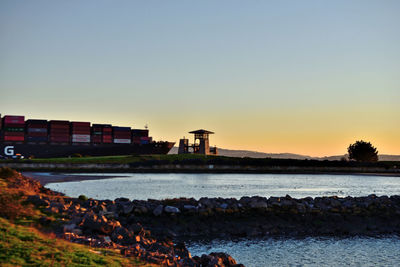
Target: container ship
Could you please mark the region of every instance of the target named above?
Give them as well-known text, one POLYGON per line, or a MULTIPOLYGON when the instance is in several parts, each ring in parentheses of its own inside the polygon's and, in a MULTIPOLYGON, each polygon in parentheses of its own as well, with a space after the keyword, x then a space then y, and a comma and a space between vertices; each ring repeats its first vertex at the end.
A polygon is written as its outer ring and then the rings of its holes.
POLYGON ((174 142, 160 141, 159 142, 153 141, 148 129, 133 129, 130 127, 124 127, 114 126, 110 124, 92 124, 89 122, 83 122, 59 120, 47 120, 31 119, 25 120, 25 116, 6 115, 2 118, 0 113, 0 156, 7 158, 11 158, 17 156, 40 158, 79 156, 79 155, 88 156, 126 155, 143 154, 167 154, 175 144, 174 142))

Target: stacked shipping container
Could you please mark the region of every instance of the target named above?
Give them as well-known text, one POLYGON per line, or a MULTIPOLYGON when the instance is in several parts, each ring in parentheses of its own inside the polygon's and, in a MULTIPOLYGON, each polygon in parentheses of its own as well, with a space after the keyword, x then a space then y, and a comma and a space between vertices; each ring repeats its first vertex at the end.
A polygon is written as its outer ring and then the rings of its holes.
POLYGON ((91 135, 92 133, 91 139, 92 137, 92 143, 98 144, 102 143, 102 128, 103 128, 101 124, 93 124, 92 126, 92 130, 91 135))
POLYGON ((151 142, 151 137, 148 136, 149 132, 147 129, 133 129, 132 132, 132 142, 135 144, 147 144, 151 142))
POLYGON ((3 130, 3 140, 6 141, 20 142, 24 142, 25 138, 25 117, 23 116, 13 116, 7 115, 5 116, 4 116, 2 125, 4 129, 3 130))
POLYGON ((131 128, 129 127, 112 127, 113 131, 113 143, 128 144, 132 143, 131 142, 131 128))
POLYGON ((53 120, 49 122, 50 136, 49 141, 52 143, 69 143, 70 141, 70 125, 69 121, 59 121, 53 120))
POLYGON ((103 143, 112 143, 112 125, 108 124, 93 124, 92 127, 92 143, 98 144, 103 143))
POLYGON ((90 122, 71 122, 71 131, 72 143, 90 143, 90 137, 91 131, 90 126, 90 122))
POLYGON ((102 142, 105 143, 112 143, 112 126, 110 125, 104 125, 102 129, 102 142))
POLYGON ((31 119, 26 121, 24 116, 13 116, 7 115, 2 118, 0 114, 0 136, 3 141, 14 142, 22 142, 35 143, 68 144, 72 143, 79 144, 109 144, 113 143, 118 144, 136 144, 141 145, 151 143, 152 139, 149 135, 148 129, 132 129, 129 127, 114 127, 109 124, 95 124, 91 127, 90 122, 74 122, 55 120, 48 121, 31 119))
POLYGON ((26 123, 26 141, 29 142, 38 143, 47 142, 48 140, 48 124, 47 120, 27 120, 26 123))

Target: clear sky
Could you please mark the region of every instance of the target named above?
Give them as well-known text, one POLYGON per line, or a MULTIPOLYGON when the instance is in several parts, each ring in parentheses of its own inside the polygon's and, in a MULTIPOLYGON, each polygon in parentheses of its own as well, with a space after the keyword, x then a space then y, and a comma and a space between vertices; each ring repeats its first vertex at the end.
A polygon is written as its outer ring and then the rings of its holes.
POLYGON ((224 148, 253 150, 271 153, 291 152, 316 156, 344 154, 349 144, 360 139, 372 142, 382 154, 400 154, 400 1, 396 0, 274 1, 160 1, 105 1, 99 0, 43 1, 1 0, 0 5, 0 113, 5 114, 24 115, 29 118, 80 120, 141 128, 147 123, 154 139, 177 141, 191 130, 203 128, 217 132, 211 139, 211 144, 224 148))

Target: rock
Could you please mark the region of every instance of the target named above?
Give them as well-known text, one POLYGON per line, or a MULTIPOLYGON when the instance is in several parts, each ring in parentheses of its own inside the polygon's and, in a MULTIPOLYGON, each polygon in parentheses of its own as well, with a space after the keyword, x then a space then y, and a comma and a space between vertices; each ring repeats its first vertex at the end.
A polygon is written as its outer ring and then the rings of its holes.
POLYGON ((135 233, 136 234, 137 234, 143 231, 143 227, 139 224, 138 223, 130 225, 129 229, 135 233))
POLYGON ((135 242, 135 238, 134 240, 133 235, 130 231, 123 227, 116 227, 111 236, 111 240, 114 242, 122 244, 131 244, 135 242))
POLYGON ((223 264, 226 266, 232 266, 237 264, 235 260, 229 255, 225 253, 220 252, 218 253, 211 253, 210 255, 217 258, 221 259, 223 264))
POLYGON ((65 232, 72 232, 73 229, 75 229, 76 225, 75 223, 71 223, 73 224, 68 224, 64 225, 63 230, 65 232))
POLYGON ((98 216, 95 214, 89 213, 84 216, 82 223, 80 224, 85 228, 99 232, 105 234, 110 234, 116 227, 120 226, 120 222, 116 221, 107 220, 107 218, 103 216, 98 216))
POLYGON ((122 198, 118 198, 114 200, 115 202, 116 203, 127 202, 131 201, 127 198, 121 197, 122 198))
POLYGON ((41 198, 43 197, 36 195, 30 195, 32 196, 28 196, 27 201, 35 205, 36 206, 43 206, 48 207, 50 204, 51 203, 47 200, 41 198))
POLYGON ((183 209, 185 210, 192 211, 196 211, 197 209, 197 207, 193 205, 184 205, 183 209))
POLYGON ((227 209, 228 208, 228 204, 226 203, 222 203, 220 206, 221 209, 227 209))
POLYGON ((163 205, 161 205, 157 206, 153 211, 153 214, 156 216, 160 216, 162 214, 163 210, 163 205))
POLYGON ((254 202, 250 202, 250 207, 253 208, 260 209, 264 209, 262 208, 266 209, 268 206, 267 202, 259 201, 252 201, 254 202))
POLYGON ((128 203, 123 204, 122 209, 123 213, 126 215, 132 212, 134 207, 134 204, 132 202, 128 202, 128 203))
POLYGON ((117 217, 115 212, 107 211, 100 211, 99 214, 101 216, 103 216, 107 218, 108 219, 117 217))
POLYGON ((83 233, 81 229, 79 228, 74 228, 72 231, 73 234, 78 235, 82 235, 83 233))
POLYGON ((180 213, 180 211, 177 207, 171 206, 165 206, 164 211, 167 213, 172 213, 177 214, 175 213, 180 213))
POLYGON ((203 207, 205 206, 209 208, 214 208, 213 202, 212 199, 206 198, 206 197, 204 198, 200 198, 199 202, 202 206, 203 207))

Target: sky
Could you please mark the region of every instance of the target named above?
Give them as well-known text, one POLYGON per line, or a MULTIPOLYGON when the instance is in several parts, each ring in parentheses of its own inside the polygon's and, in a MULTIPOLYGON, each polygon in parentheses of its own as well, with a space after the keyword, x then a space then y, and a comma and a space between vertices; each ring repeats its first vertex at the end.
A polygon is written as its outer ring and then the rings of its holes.
POLYGON ((1 0, 0 5, 0 114, 24 115, 28 118, 85 121, 141 128, 148 124, 152 136, 157 140, 179 141, 183 136, 191 138, 189 131, 202 128, 216 132, 210 138, 210 143, 221 148, 251 150, 270 153, 283 153, 288 152, 314 156, 344 155, 349 145, 357 140, 368 140, 383 154, 400 154, 400 0, 347 0, 325 1, 316 0, 248 1, 227 0, 181 1, 124 1, 86 0, 55 1, 1 0))

